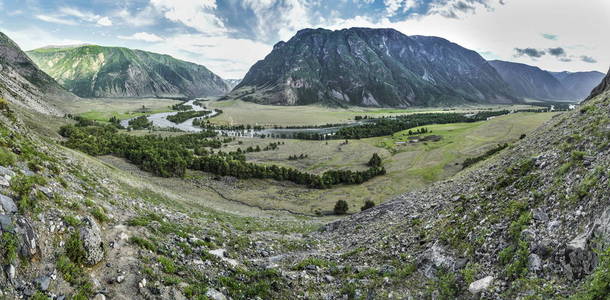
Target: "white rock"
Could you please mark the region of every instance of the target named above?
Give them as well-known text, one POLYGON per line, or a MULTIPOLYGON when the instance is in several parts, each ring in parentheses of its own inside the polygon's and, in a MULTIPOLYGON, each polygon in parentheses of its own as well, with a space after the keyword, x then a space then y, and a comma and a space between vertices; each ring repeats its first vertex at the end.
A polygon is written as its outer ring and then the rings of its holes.
POLYGON ((116 280, 118 283, 122 283, 125 279, 125 276, 121 275, 117 277, 116 280))
POLYGON ((468 288, 469 292, 473 294, 477 294, 483 291, 488 289, 494 279, 492 276, 488 276, 481 279, 471 283, 468 288))
POLYGON ((216 300, 225 300, 228 298, 218 291, 214 289, 211 288, 206 292, 206 296, 211 299, 216 300))
POLYGON ((145 278, 143 278, 138 284, 138 285, 140 288, 144 288, 146 286, 147 282, 145 278))
POLYGON ((8 271, 9 279, 11 279, 11 280, 15 278, 16 272, 16 271, 15 267, 11 264, 10 266, 9 264, 8 271))

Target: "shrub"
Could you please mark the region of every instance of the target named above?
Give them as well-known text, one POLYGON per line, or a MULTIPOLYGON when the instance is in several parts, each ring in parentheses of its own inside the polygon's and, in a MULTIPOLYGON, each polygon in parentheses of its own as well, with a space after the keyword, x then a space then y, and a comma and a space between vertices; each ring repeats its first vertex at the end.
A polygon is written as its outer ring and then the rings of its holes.
POLYGON ((177 270, 177 268, 174 263, 171 259, 164 256, 160 256, 159 258, 158 256, 158 262, 162 265, 164 273, 175 273, 177 270))
POLYGON ((380 157, 377 153, 374 153, 371 158, 367 164, 370 167, 381 167, 382 163, 382 159, 380 157))
POLYGON ((334 213, 338 215, 342 215, 346 214, 349 208, 349 207, 348 203, 344 200, 338 200, 334 208, 334 213))
POLYGON ((110 219, 104 212, 102 208, 96 207, 90 211, 93 216, 101 223, 105 223, 109 221, 110 219))
POLYGON ((3 232, 0 239, 0 256, 2 264, 6 265, 14 262, 17 257, 18 241, 17 236, 9 232, 3 232))
POLYGON ((361 207, 361 211, 363 211, 374 207, 375 205, 376 204, 372 201, 369 200, 365 201, 364 206, 361 207))
POLYGON ((73 262, 78 265, 84 264, 86 257, 86 251, 78 233, 76 232, 71 234, 66 243, 65 249, 67 257, 73 262))
POLYGON ((15 162, 15 154, 13 153, 8 149, 4 147, 0 147, 0 165, 5 166, 9 166, 14 164, 15 162))

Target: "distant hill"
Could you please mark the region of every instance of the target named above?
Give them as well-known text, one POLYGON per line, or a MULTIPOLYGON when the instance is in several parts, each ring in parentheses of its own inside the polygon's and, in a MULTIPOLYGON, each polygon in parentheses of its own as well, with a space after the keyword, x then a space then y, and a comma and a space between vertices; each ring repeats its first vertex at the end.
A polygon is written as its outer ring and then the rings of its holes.
POLYGON ((598 72, 551 72, 543 70, 537 67, 525 64, 495 60, 489 62, 510 86, 517 96, 531 99, 557 101, 580 101, 587 97, 592 89, 598 84, 605 75, 598 72))
POLYGON ((287 42, 279 42, 265 59, 258 62, 251 68, 243 80, 231 93, 232 97, 265 104, 288 105, 299 105, 317 103, 336 105, 350 105, 384 107, 435 106, 471 103, 512 103, 520 101, 511 95, 511 91, 495 69, 477 53, 438 37, 416 36, 407 36, 393 29, 352 28, 343 30, 309 29, 301 30, 287 42))
POLYGON ((153 97, 188 98, 223 95, 230 90, 224 80, 203 66, 179 60, 167 55, 163 55, 144 51, 124 48, 85 45, 72 47, 42 48, 26 52, 35 63, 67 89, 82 97, 153 97))
POLYGON ((41 113, 56 115, 64 115, 63 108, 80 98, 67 91, 63 88, 52 78, 40 70, 24 52, 7 36, 0 32, 0 97, 8 100, 13 103, 41 113))
POLYGON ((598 85, 599 85, 602 80, 606 76, 603 73, 595 71, 588 72, 549 72, 559 80, 564 87, 574 95, 576 100, 582 100, 586 98, 590 95, 592 89, 598 85))
POLYGON ((228 86, 230 90, 231 90, 237 86, 242 80, 243 79, 225 79, 225 82, 228 86))

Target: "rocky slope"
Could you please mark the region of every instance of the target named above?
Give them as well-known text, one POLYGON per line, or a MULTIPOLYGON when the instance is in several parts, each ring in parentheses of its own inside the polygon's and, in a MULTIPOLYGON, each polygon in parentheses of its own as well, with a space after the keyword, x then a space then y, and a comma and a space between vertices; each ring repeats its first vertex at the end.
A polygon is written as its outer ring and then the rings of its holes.
POLYGON ((230 90, 234 89, 242 80, 243 79, 225 79, 225 83, 228 85, 229 89, 230 90))
POLYGON ((45 48, 29 51, 28 54, 37 65, 55 79, 68 90, 82 97, 147 97, 190 98, 223 95, 230 90, 226 83, 219 77, 203 66, 175 59, 170 56, 126 48, 106 47, 91 45, 73 47, 45 48))
POLYGON ((610 89, 602 84, 597 95, 578 110, 560 115, 532 134, 490 160, 460 174, 454 178, 418 192, 409 193, 375 208, 328 225, 321 236, 320 251, 316 258, 327 263, 316 270, 308 286, 324 296, 338 296, 345 293, 376 298, 497 299, 550 298, 606 299, 610 290, 610 281, 607 276, 610 269, 610 197, 607 192, 610 187, 610 89), (336 278, 346 278, 345 274, 337 275, 350 268, 352 287, 339 293, 331 292, 351 283, 336 278), (325 275, 334 279, 323 285, 325 275))
POLYGON ((593 71, 589 72, 550 72, 554 77, 558 79, 563 86, 574 96, 574 99, 580 101, 586 99, 590 94, 592 89, 597 86, 601 82, 604 77, 604 73, 593 71))
POLYGON ((39 112, 56 115, 63 115, 61 107, 69 105, 73 101, 78 100, 78 97, 66 91, 60 86, 50 77, 39 69, 18 46, 8 37, 0 32, 0 98, 4 98, 10 102, 39 112))
MULTIPOLYGON (((601 81, 599 85, 595 87, 586 100, 589 100, 599 96, 600 95, 609 90, 610 90, 610 76, 608 75, 601 81)), ((610 70, 609 72, 608 74, 610 74, 610 70)))
POLYGON ((553 101, 580 101, 586 98, 594 87, 599 84, 604 74, 597 72, 551 72, 543 70, 537 67, 524 64, 495 60, 489 62, 498 72, 501 76, 510 86, 517 96, 531 99, 553 101))
POLYGON ((346 105, 398 107, 452 105, 467 103, 513 103, 517 101, 506 84, 494 69, 478 54, 441 38, 421 36, 407 36, 393 29, 352 28, 341 30, 309 29, 301 30, 287 42, 279 42, 265 59, 256 63, 230 95, 244 100, 267 104, 292 105, 318 103, 346 105))

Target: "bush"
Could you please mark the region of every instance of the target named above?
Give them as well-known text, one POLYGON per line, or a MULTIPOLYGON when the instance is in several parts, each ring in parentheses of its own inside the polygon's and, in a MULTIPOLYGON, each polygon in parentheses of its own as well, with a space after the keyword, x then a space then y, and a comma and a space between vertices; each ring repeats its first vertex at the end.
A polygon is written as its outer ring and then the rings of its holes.
POLYGON ((0 238, 0 262, 5 265, 12 264, 17 257, 18 241, 16 235, 9 232, 3 232, 0 238))
POLYGON ((374 153, 369 161, 367 165, 370 167, 381 167, 382 163, 382 159, 380 157, 377 153, 374 153))
POLYGON ((66 243, 65 249, 67 257, 73 262, 78 265, 81 265, 85 263, 86 255, 86 251, 78 233, 75 232, 71 234, 66 243))
POLYGON ((349 207, 348 203, 344 200, 338 200, 334 208, 334 213, 338 215, 342 215, 346 214, 349 209, 349 207))
POLYGON ((372 201, 369 200, 365 201, 365 202, 364 206, 361 207, 361 211, 363 211, 374 207, 375 205, 376 204, 372 201))

